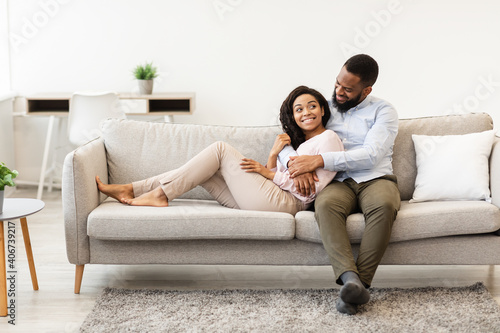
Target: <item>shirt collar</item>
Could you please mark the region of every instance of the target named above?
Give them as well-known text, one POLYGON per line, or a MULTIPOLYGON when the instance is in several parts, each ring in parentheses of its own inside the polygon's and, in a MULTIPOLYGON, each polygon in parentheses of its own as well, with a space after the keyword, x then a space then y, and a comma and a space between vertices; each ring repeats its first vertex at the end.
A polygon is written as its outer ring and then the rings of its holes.
POLYGON ((367 95, 364 100, 359 104, 355 107, 351 109, 356 110, 361 109, 366 107, 370 104, 371 100, 371 95, 367 95))

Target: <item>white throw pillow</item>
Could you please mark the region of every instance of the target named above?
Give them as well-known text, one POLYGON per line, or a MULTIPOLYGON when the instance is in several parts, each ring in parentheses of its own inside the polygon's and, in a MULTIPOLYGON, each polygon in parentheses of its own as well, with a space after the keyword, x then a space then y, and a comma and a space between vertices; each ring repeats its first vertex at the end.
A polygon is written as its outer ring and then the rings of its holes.
POLYGON ((460 135, 436 136, 412 135, 416 153, 417 173, 413 197, 409 202, 416 202, 440 200, 482 200, 491 201, 489 186, 489 159, 495 134, 493 130, 483 132, 460 135))

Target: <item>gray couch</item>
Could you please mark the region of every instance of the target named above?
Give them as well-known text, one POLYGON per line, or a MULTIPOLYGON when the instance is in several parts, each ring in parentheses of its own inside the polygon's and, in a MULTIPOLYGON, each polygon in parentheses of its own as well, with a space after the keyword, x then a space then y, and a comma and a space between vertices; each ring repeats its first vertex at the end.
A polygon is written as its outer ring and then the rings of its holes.
MULTIPOLYGON (((240 150, 244 155, 264 163, 276 136, 280 131, 279 126, 253 127, 210 126, 145 122, 109 119, 102 124, 103 136, 82 146, 66 156, 63 173, 63 204, 68 261, 76 266, 75 293, 79 293, 85 264, 202 264, 287 265, 330 265, 322 244, 313 211, 302 211, 294 216, 284 213, 248 211, 230 209, 220 206, 200 187, 196 188, 170 203, 170 207, 162 208, 126 206, 99 193, 94 178, 98 174, 105 183, 126 183, 144 178, 178 167, 210 143, 220 140, 228 142, 240 150)), ((394 149, 393 168, 398 178, 402 201, 401 209, 394 224, 391 241, 381 264, 419 265, 424 264, 464 264, 493 265, 500 264, 500 238, 497 234, 500 227, 500 138, 496 138, 490 160, 490 187, 492 194, 492 204, 485 201, 453 201, 409 203, 413 192, 417 170, 411 134, 443 135, 479 132, 492 129, 492 118, 486 114, 466 114, 401 120, 394 149)), ((356 253, 363 231, 364 219, 361 213, 348 216, 348 231, 356 253)))

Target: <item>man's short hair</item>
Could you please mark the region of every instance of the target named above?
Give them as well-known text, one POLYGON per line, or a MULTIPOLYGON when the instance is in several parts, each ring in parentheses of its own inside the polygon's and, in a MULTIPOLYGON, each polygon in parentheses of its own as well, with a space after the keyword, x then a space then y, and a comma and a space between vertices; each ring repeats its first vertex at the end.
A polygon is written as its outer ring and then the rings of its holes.
POLYGON ((377 79, 379 70, 377 62, 370 56, 365 54, 358 54, 348 59, 344 65, 347 71, 355 75, 360 77, 361 81, 366 87, 373 86, 377 79))

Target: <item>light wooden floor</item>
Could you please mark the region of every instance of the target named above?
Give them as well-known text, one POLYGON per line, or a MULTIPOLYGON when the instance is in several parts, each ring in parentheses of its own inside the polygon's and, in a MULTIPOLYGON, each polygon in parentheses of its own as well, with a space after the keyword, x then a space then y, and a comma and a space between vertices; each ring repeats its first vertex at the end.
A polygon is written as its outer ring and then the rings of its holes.
MULTIPOLYGON (((44 192, 45 208, 40 212, 28 218, 28 222, 39 284, 39 291, 33 291, 26 259, 19 221, 17 221, 16 256, 18 273, 16 290, 17 294, 16 326, 8 325, 8 317, 0 317, 0 332, 77 332, 81 324, 92 308, 97 297, 104 287, 183 289, 257 288, 339 288, 333 281, 331 267, 203 266, 118 266, 86 265, 81 292, 78 296, 73 293, 74 277, 74 266, 68 263, 66 255, 60 190, 50 193, 44 192)), ((481 280, 500 305, 500 266, 380 266, 372 287, 466 286, 481 280)), ((36 188, 24 188, 16 191, 13 197, 36 198, 36 188)))

